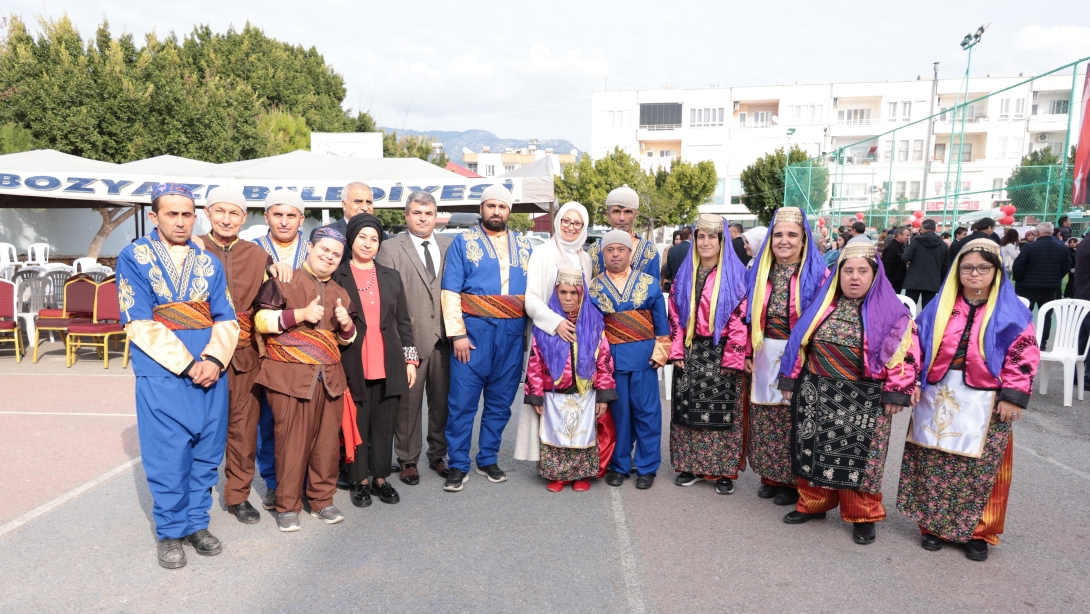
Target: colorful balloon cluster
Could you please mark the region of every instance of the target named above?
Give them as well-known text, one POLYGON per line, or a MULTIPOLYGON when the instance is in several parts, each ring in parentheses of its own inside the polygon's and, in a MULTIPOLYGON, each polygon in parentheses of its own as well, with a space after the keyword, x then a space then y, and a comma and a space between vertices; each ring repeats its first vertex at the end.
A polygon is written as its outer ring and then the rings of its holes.
POLYGON ((924 215, 924 211, 918 210, 913 212, 908 221, 911 226, 915 228, 920 228, 924 215))
POLYGON ((998 223, 1004 226, 1012 226, 1015 222, 1014 214, 1016 211, 1016 207, 1012 205, 1007 205, 1000 207, 1000 211, 1005 215, 997 221, 998 223))

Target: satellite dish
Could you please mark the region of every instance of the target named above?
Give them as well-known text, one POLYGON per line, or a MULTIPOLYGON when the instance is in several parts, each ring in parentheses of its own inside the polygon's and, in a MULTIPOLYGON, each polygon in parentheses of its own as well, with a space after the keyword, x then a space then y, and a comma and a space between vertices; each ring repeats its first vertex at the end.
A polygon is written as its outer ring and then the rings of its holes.
POLYGON ((779 119, 777 115, 773 115, 771 119, 772 123, 774 124, 778 124, 779 119))

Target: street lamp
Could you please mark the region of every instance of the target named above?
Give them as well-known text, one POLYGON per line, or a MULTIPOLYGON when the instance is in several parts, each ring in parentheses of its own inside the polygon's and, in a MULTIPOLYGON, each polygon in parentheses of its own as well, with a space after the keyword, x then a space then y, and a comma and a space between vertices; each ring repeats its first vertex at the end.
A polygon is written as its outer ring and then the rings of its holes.
MULTIPOLYGON (((956 223, 960 200, 962 160, 964 145, 964 131, 965 127, 968 97, 970 90, 969 84, 972 50, 981 40, 983 34, 990 25, 990 22, 981 26, 973 33, 966 34, 959 46, 968 52, 967 65, 964 79, 965 101, 960 100, 962 93, 960 87, 957 100, 954 107, 954 114, 952 122, 949 149, 953 153, 953 143, 955 131, 958 127, 957 116, 958 105, 961 105, 961 122, 959 134, 957 156, 957 172, 955 184, 954 223, 956 223)), ((944 192, 944 220, 945 218, 945 207, 950 185, 951 164, 952 160, 947 161, 947 174, 944 192)))

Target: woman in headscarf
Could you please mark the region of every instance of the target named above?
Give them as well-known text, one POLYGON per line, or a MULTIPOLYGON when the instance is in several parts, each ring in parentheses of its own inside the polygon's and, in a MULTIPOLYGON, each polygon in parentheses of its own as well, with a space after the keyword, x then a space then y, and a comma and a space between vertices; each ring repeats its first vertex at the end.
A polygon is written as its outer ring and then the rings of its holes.
POLYGON ((790 407, 776 387, 780 359, 797 320, 817 295, 829 271, 812 235, 804 212, 796 207, 782 207, 774 213, 769 232, 753 259, 747 280, 747 322, 750 327, 745 370, 752 375, 750 390, 749 427, 747 446, 750 465, 762 478, 758 496, 765 499, 773 498, 776 505, 794 505, 798 498, 797 479, 792 469, 790 446, 790 407))
POLYGON ((717 215, 699 215, 691 248, 679 270, 668 305, 671 324, 671 359, 680 372, 675 378, 670 433, 671 458, 678 486, 690 486, 702 479, 715 482, 716 493, 728 495, 734 492, 733 482, 744 467, 744 369, 747 329, 743 320, 745 312, 745 268, 739 260, 732 244, 724 241, 724 219, 717 215))
POLYGON ((357 334, 352 344, 341 348, 342 360, 352 401, 343 427, 349 478, 353 485, 350 494, 351 502, 358 507, 366 507, 372 504, 371 494, 376 494, 383 503, 394 504, 399 502, 399 495, 386 479, 390 476, 394 428, 401 394, 406 394, 414 382, 419 361, 414 343, 410 318, 401 277, 396 270, 378 264, 373 260, 379 250, 384 234, 380 221, 371 214, 361 213, 352 217, 347 226, 347 239, 351 257, 342 261, 332 278, 347 291, 355 307, 357 334), (354 408, 355 421, 350 415, 354 408))
MULTIPOLYGON (((568 344, 575 341, 575 328, 573 323, 551 309, 548 303, 554 293, 556 277, 560 269, 580 270, 588 279, 593 274, 590 256, 583 250, 589 227, 589 215, 585 207, 577 202, 572 201, 561 206, 554 218, 553 238, 532 251, 528 267, 525 306, 527 315, 531 318, 533 325, 548 335, 555 335, 568 344)), ((519 417, 514 454, 516 460, 540 461, 539 416, 530 406, 524 405, 519 417)), ((609 421, 608 427, 604 427, 600 443, 612 452, 608 442, 612 440, 612 421, 607 411, 603 421, 609 421)))
POLYGON ((907 308, 898 300, 871 243, 862 241, 848 243, 841 252, 836 271, 826 282, 817 299, 807 308, 792 332, 780 366, 779 387, 792 406, 791 444, 799 494, 796 510, 785 515, 784 523, 797 524, 826 517, 826 512, 840 505, 841 519, 854 524, 853 540, 864 545, 875 542, 875 523, 886 518, 881 489, 893 415, 911 405, 920 364, 919 339, 907 308))
POLYGON ((997 545, 1003 528, 1013 460, 1012 422, 1020 418, 1029 401, 1040 356, 1030 311, 1020 302, 1002 269, 1001 248, 988 238, 969 241, 957 255, 936 300, 932 300, 917 318, 923 354, 921 397, 914 408, 902 459, 897 509, 920 525, 924 550, 940 550, 946 542, 964 543, 967 558, 981 562, 988 556, 988 544, 997 545))
POLYGON ((745 244, 746 253, 750 256, 750 259, 745 268, 749 269, 753 267, 756 260, 756 256, 760 248, 763 243, 768 231, 768 227, 758 226, 742 232, 742 237, 745 244))
POLYGON ((540 475, 548 481, 547 489, 558 493, 569 483, 577 493, 590 490, 589 478, 599 475, 600 463, 597 439, 596 418, 607 413, 608 403, 617 399, 610 348, 604 334, 605 328, 604 318, 587 297, 582 270, 562 269, 556 276, 555 289, 549 301, 549 309, 574 325, 576 341, 572 344, 534 325, 523 400, 540 418, 540 475))

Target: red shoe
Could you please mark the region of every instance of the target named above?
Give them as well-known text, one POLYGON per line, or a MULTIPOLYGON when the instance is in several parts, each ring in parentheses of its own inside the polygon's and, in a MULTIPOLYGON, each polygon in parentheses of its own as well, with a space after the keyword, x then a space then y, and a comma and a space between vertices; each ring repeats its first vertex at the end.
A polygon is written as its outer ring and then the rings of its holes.
POLYGON ((590 487, 589 479, 581 479, 575 481, 573 485, 573 490, 576 492, 584 492, 589 491, 590 487))
POLYGON ((565 485, 564 481, 550 481, 547 485, 546 489, 551 492, 558 493, 562 491, 565 485))

